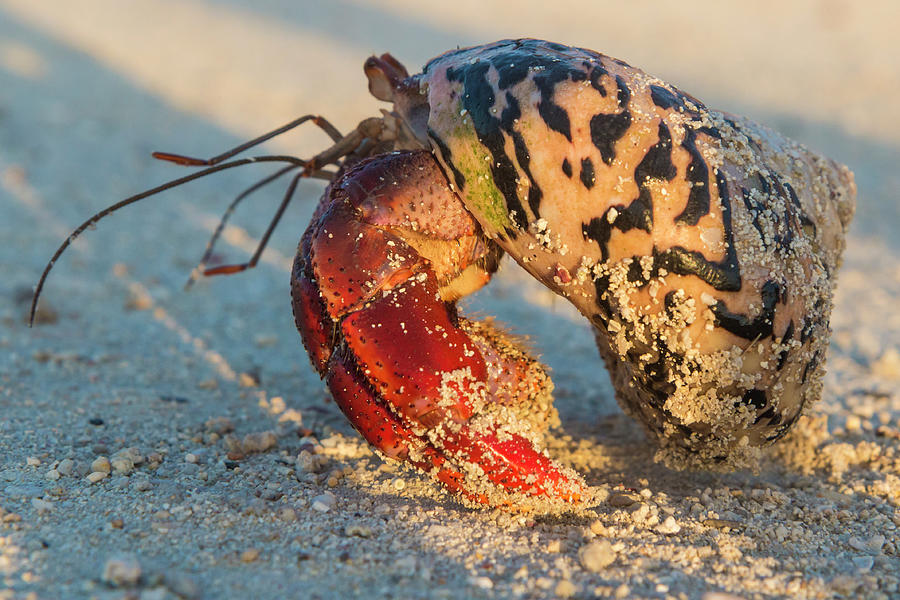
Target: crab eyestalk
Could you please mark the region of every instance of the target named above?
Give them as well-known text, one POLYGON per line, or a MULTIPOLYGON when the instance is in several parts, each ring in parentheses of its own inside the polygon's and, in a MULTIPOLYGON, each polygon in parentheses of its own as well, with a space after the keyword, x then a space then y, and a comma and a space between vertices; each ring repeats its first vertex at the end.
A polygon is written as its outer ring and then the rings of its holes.
POLYGON ((585 495, 585 485, 577 475, 549 459, 541 450, 541 435, 552 411, 550 392, 552 385, 542 367, 489 324, 468 322, 457 315, 455 300, 487 283, 499 259, 500 251, 482 236, 478 226, 451 190, 429 151, 390 154, 363 161, 327 188, 315 218, 303 237, 291 279, 295 321, 315 367, 325 379, 337 403, 356 429, 381 453, 422 470, 470 503, 522 508, 535 503, 559 504, 577 501, 585 495))

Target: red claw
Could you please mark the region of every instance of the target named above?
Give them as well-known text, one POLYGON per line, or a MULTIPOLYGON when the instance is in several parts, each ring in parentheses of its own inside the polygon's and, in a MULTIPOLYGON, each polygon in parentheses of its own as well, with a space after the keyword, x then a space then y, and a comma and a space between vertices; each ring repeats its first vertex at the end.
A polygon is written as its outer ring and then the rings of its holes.
POLYGON ((496 267, 497 250, 479 234, 478 227, 449 187, 429 152, 386 154, 357 164, 327 189, 315 218, 303 238, 291 280, 295 320, 315 368, 323 375, 340 409, 368 442, 388 457, 405 462, 425 472, 470 503, 525 509, 541 504, 563 505, 583 499, 586 486, 575 473, 556 464, 539 449, 540 434, 552 412, 549 402, 550 382, 539 365, 489 325, 460 320, 453 300, 483 285, 496 267))

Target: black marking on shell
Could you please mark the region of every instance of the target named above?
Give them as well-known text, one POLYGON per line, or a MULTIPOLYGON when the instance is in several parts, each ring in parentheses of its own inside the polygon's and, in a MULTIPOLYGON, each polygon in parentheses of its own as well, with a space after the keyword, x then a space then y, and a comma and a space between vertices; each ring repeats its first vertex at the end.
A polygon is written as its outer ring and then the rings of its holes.
MULTIPOLYGON (((661 267, 672 274, 696 276, 719 291, 739 291, 742 286, 742 278, 734 244, 731 217, 731 203, 727 183, 721 172, 717 172, 716 177, 725 234, 726 254, 723 260, 718 262, 708 260, 702 253, 679 246, 672 247, 661 251, 654 247, 651 278, 656 277, 661 267)), ((581 227, 585 239, 594 239, 600 247, 603 260, 608 260, 609 256, 608 243, 612 226, 624 231, 639 227, 649 232, 652 225, 652 219, 647 223, 647 208, 640 196, 627 209, 620 205, 613 207, 618 211, 629 211, 624 214, 620 213, 610 225, 607 212, 600 218, 595 218, 581 227)), ((602 293, 608 285, 608 279, 599 278, 596 283, 598 304, 602 293)), ((632 257, 634 261, 639 261, 641 257, 632 257)))
POLYGON ((680 100, 673 92, 659 85, 651 85, 650 88, 651 98, 654 103, 661 108, 668 109, 675 107, 683 107, 683 104, 680 100))
MULTIPOLYGON (((616 75, 618 105, 623 110, 612 114, 602 113, 595 115, 591 118, 590 125, 591 140, 598 149, 605 164, 610 165, 616 156, 615 147, 616 142, 622 138, 631 126, 632 117, 627 107, 631 97, 631 93, 622 77, 616 75)), ((603 91, 603 95, 606 95, 605 89, 599 82, 599 76, 594 87, 603 91)), ((596 81, 592 79, 592 84, 596 81)))
POLYGON ((585 188, 589 190, 595 185, 595 175, 593 163, 590 158, 584 158, 581 162, 581 166, 580 179, 585 188))
POLYGON ((513 141, 516 160, 528 179, 530 184, 528 192, 528 202, 533 214, 537 215, 543 194, 530 169, 530 154, 526 143, 521 133, 514 129, 515 121, 521 117, 521 111, 518 101, 508 90, 506 96, 507 107, 503 111, 500 119, 502 128, 510 135, 513 141))
MULTIPOLYGON (((564 53, 547 43, 536 40, 518 40, 500 43, 483 56, 448 67, 446 74, 449 81, 462 83, 462 104, 472 121, 477 137, 491 155, 491 175, 494 183, 504 197, 507 209, 512 212, 515 225, 520 230, 527 229, 528 217, 517 194, 518 172, 511 158, 505 152, 504 130, 513 139, 517 161, 530 180, 528 204, 535 219, 540 217, 540 203, 543 193, 528 170, 528 150, 523 137, 515 130, 516 120, 522 115, 515 97, 507 90, 531 76, 541 96, 537 104, 538 113, 549 128, 560 133, 571 141, 571 127, 567 111, 552 101, 556 85, 571 78, 585 79, 585 73, 572 66, 572 62, 549 55, 548 49, 564 53), (498 75, 496 87, 501 92, 506 91, 507 107, 499 119, 492 115, 491 110, 496 101, 494 86, 488 80, 488 73, 493 66, 498 75)), ((445 60, 458 51, 434 60, 445 60)), ((425 67, 426 73, 432 63, 425 67)))
POLYGON ((680 246, 676 246, 660 252, 654 250, 654 273, 658 273, 661 267, 669 272, 680 275, 695 275, 718 291, 738 291, 741 287, 741 276, 735 259, 734 263, 729 262, 729 256, 722 262, 709 261, 702 253, 690 250, 680 246))
POLYGON ((658 142, 650 148, 635 170, 634 175, 635 182, 641 187, 650 179, 672 180, 678 172, 671 159, 672 145, 671 133, 665 123, 661 121, 658 126, 658 142))
POLYGON ((626 207, 620 204, 610 208, 600 217, 595 217, 587 224, 582 224, 582 233, 585 239, 592 239, 596 241, 601 251, 601 258, 605 261, 610 258, 609 243, 613 227, 625 233, 633 229, 641 229, 649 233, 652 228, 652 207, 649 203, 649 195, 642 190, 640 195, 626 207), (610 214, 611 210, 616 210, 616 216, 610 223, 610 214))
POLYGON ((788 195, 790 201, 795 207, 799 216, 801 226, 808 237, 815 238, 817 234, 817 229, 815 224, 809 217, 804 210, 794 189, 790 182, 785 181, 781 182, 784 189, 788 195))
MULTIPOLYGON (((487 80, 486 75, 491 65, 485 61, 480 61, 462 68, 448 68, 446 73, 449 80, 462 83, 464 90, 462 103, 472 121, 478 139, 490 153, 492 158, 490 166, 493 182, 505 199, 507 208, 513 215, 513 220, 519 229, 527 229, 528 217, 517 195, 517 184, 518 172, 505 151, 505 141, 501 128, 501 121, 492 115, 490 109, 496 103, 493 88, 487 80)), ((511 68, 516 67, 514 62, 511 68)))
POLYGON ((448 165, 452 173, 457 190, 461 191, 464 187, 466 182, 464 175, 458 169, 453 162, 450 148, 446 144, 430 126, 427 130, 427 134, 429 138, 439 152, 444 163, 448 165))
POLYGON ((585 68, 589 69, 589 73, 588 77, 592 87, 599 92, 602 97, 606 97, 608 92, 607 91, 600 81, 603 75, 608 75, 608 71, 601 66, 592 64, 588 60, 582 63, 585 68))
POLYGON ((756 173, 748 179, 752 188, 741 187, 742 199, 750 217, 753 227, 757 230, 761 242, 768 251, 776 247, 784 256, 793 252, 793 244, 797 235, 803 235, 804 220, 808 220, 790 184, 775 172, 770 169, 756 173), (779 208, 781 212, 773 217, 771 213, 779 208), (780 198, 782 202, 772 202, 772 198, 780 198))
POLYGON ((691 186, 687 202, 683 211, 674 219, 676 223, 683 223, 690 226, 695 226, 701 218, 709 213, 710 207, 709 174, 706 162, 696 146, 696 132, 686 127, 684 138, 681 145, 691 156, 691 160, 686 169, 685 178, 690 182, 691 186))
MULTIPOLYGON (((792 319, 788 325, 780 343, 785 344, 792 339, 794 332, 794 323, 792 319)), ((777 370, 782 370, 785 365, 789 350, 786 348, 779 353, 778 358, 777 370)))
POLYGON ((820 351, 816 350, 811 358, 804 367, 801 377, 801 385, 806 384, 809 374, 817 368, 821 360, 820 351))
POLYGON ((563 160, 561 168, 563 172, 567 177, 571 178, 573 174, 572 166, 571 165, 567 158, 563 160))
POLYGON ((773 280, 767 280, 763 285, 760 293, 762 304, 762 308, 759 314, 752 319, 745 315, 731 312, 722 301, 718 301, 710 307, 715 317, 716 324, 733 334, 748 340, 765 339, 773 334, 775 310, 781 291, 781 286, 773 280))
POLYGON ((568 141, 572 142, 570 122, 568 112, 552 100, 553 95, 556 84, 569 78, 569 72, 562 72, 556 70, 537 75, 533 79, 541 94, 541 99, 537 106, 539 114, 550 129, 554 130, 565 136, 568 141))
POLYGON ((608 246, 613 226, 623 232, 638 228, 650 233, 653 226, 653 211, 652 196, 647 183, 653 179, 673 179, 677 172, 671 161, 671 137, 667 126, 661 121, 658 128, 658 142, 648 150, 644 157, 635 169, 634 178, 639 187, 639 195, 627 207, 621 204, 608 208, 601 217, 592 219, 587 225, 583 225, 582 230, 585 239, 594 239, 600 247, 602 259, 607 260, 610 255, 608 246), (612 219, 612 211, 616 212, 612 219))
POLYGON ((694 119, 699 119, 701 112, 705 107, 703 103, 694 97, 676 88, 671 88, 658 85, 651 85, 650 90, 651 98, 655 105, 667 110, 673 109, 694 119))

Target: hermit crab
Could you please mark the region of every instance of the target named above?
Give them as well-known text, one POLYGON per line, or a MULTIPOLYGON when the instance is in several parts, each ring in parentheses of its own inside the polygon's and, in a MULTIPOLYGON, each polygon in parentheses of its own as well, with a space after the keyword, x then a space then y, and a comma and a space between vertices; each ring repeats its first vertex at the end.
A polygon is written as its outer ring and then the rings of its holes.
POLYGON ((246 264, 199 269, 206 275, 235 272, 254 266, 302 176, 330 180, 299 246, 290 281, 294 318, 310 357, 347 419, 377 451, 424 471, 468 504, 523 509, 586 502, 591 490, 578 474, 552 460, 542 448, 542 436, 553 416, 551 382, 543 366, 494 325, 459 316, 455 302, 486 284, 505 253, 549 289, 570 301, 591 323, 622 408, 644 425, 674 463, 737 464, 759 447, 780 438, 820 394, 834 283, 856 197, 851 171, 749 120, 708 109, 696 98, 617 59, 588 50, 524 38, 446 52, 413 76, 390 54, 368 58, 364 66, 371 94, 393 106, 344 136, 322 117, 306 116, 209 161, 159 152, 155 157, 205 169, 116 204, 90 218, 55 252, 36 289, 33 310, 50 268, 74 236, 118 208, 201 176, 252 162, 285 162, 285 166, 234 200, 293 170, 294 178, 254 257, 246 264), (313 121, 332 137, 334 145, 308 161, 280 155, 226 160, 305 121, 313 121))

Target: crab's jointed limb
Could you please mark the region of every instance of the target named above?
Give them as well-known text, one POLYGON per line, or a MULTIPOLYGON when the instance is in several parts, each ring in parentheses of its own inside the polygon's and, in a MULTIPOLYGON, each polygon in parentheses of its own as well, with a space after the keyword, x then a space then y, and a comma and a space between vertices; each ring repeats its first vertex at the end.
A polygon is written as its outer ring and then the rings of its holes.
POLYGON ((301 242, 291 281, 295 320, 316 368, 325 379, 337 403, 358 431, 381 453, 420 468, 471 503, 522 507, 527 501, 570 502, 583 498, 585 486, 577 475, 553 462, 540 449, 540 435, 549 420, 551 385, 541 366, 488 324, 470 322, 457 316, 454 301, 487 283, 502 253, 482 236, 478 226, 449 187, 430 152, 396 152, 366 160, 353 167, 330 186, 301 242))

